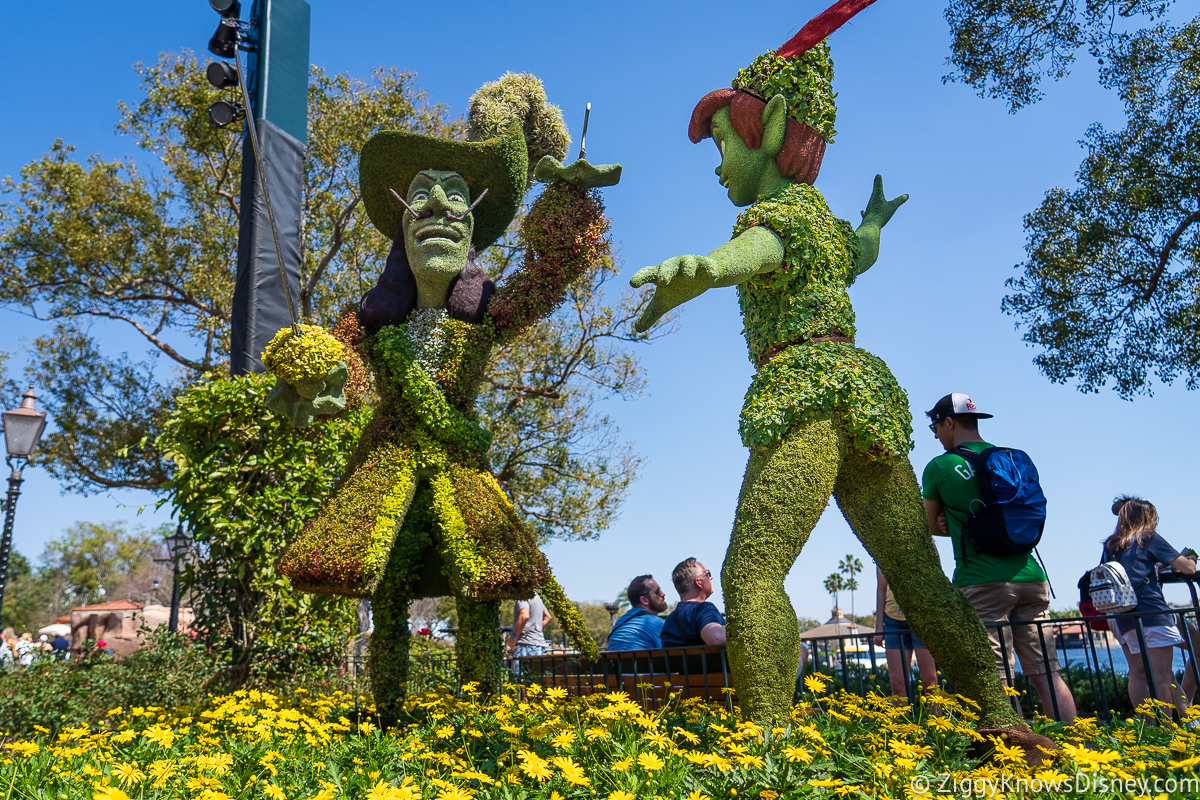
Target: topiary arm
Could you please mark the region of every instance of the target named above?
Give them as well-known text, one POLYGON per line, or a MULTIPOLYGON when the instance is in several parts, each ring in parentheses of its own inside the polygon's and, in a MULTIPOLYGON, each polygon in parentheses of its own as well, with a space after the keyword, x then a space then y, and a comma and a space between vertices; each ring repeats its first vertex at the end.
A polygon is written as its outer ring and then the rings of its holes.
POLYGON ((564 299, 569 285, 598 263, 607 251, 609 223, 605 217, 603 204, 593 187, 613 185, 620 177, 620 165, 593 166, 580 160, 566 168, 549 155, 541 160, 535 173, 538 178, 549 182, 528 213, 521 226, 521 237, 527 249, 522 269, 505 281, 489 304, 488 311, 501 342, 510 340, 532 324, 551 313, 564 299))
POLYGON ((863 219, 856 231, 860 247, 860 254, 855 264, 855 276, 861 274, 871 267, 878 258, 881 230, 900 206, 908 200, 909 195, 904 194, 888 202, 885 197, 881 175, 876 175, 873 190, 866 210, 861 212, 863 219))
POLYGON ((760 273, 769 272, 779 267, 784 257, 784 248, 780 237, 773 231, 761 224, 750 228, 706 256, 686 255, 673 257, 658 265, 646 267, 635 273, 630 282, 631 286, 638 288, 648 283, 654 283, 656 288, 652 299, 635 324, 635 331, 645 331, 667 312, 712 288, 737 285, 760 273))
POLYGON ((585 657, 591 661, 599 661, 599 651, 597 645, 588 632, 578 610, 569 600, 553 575, 547 570, 541 586, 538 590, 539 595, 547 607, 558 619, 561 626, 571 640, 585 657))

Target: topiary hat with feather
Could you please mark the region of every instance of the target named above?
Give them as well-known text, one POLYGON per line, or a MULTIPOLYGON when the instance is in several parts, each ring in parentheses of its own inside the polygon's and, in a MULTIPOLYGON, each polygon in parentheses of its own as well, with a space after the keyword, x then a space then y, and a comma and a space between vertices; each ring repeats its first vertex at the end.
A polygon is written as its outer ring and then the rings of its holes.
POLYGON ((516 215, 532 179, 532 170, 544 154, 564 158, 570 141, 560 109, 548 103, 541 80, 530 74, 509 73, 483 86, 471 97, 467 141, 439 138, 401 130, 381 131, 370 138, 361 150, 359 169, 360 188, 366 212, 377 229, 390 239, 395 236, 405 209, 388 190, 404 196, 418 171, 430 169, 459 172, 465 178, 475 199, 488 190, 475 209, 472 243, 478 252, 498 240, 516 215))
POLYGON ((763 54, 739 71, 730 89, 717 90, 708 94, 696 105, 689 128, 689 137, 696 143, 711 135, 711 118, 717 109, 738 102, 736 96, 741 94, 765 103, 776 95, 783 95, 787 106, 789 136, 794 139, 796 170, 795 178, 811 183, 815 179, 825 147, 835 136, 836 103, 832 85, 833 66, 826 37, 877 0, 840 0, 805 25, 799 32, 779 48, 763 54))

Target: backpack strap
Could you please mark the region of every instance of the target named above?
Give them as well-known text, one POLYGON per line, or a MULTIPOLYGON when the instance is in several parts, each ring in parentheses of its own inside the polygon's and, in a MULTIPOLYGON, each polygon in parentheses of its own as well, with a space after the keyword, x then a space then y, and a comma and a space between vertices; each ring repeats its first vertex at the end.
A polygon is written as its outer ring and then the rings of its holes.
POLYGON ((1036 557, 1038 562, 1047 578, 1047 583, 1052 599, 1057 599, 1051 582, 1049 578, 1049 574, 1045 567, 1044 563, 1035 545, 1033 552, 1036 557))
POLYGON ((615 632, 625 624, 634 619, 642 615, 651 613, 645 609, 635 608, 630 610, 641 612, 636 614, 626 614, 610 630, 609 635, 610 640, 615 632))

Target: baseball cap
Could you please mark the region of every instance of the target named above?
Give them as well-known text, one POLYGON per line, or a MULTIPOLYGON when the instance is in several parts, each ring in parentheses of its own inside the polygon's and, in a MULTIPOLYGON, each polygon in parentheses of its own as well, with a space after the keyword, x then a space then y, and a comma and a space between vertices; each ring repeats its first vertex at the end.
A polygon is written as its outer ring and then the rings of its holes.
POLYGON ((992 414, 980 412, 970 397, 963 393, 954 393, 943 396, 926 415, 932 420, 937 421, 949 416, 973 416, 977 418, 993 418, 992 414))

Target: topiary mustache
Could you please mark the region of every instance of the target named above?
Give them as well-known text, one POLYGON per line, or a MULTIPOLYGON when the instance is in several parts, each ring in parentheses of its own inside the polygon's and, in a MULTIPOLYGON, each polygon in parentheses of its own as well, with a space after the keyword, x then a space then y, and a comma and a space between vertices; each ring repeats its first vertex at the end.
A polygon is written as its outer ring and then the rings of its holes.
MULTIPOLYGON (((400 228, 395 236, 383 270, 374 288, 365 293, 359 303, 358 320, 368 332, 374 334, 384 326, 403 324, 417 304, 417 287, 405 247, 403 232, 400 228)), ((468 254, 465 267, 451 282, 446 307, 451 318, 472 324, 479 324, 482 320, 488 304, 496 289, 495 284, 475 262, 476 251, 472 245, 468 254)))

